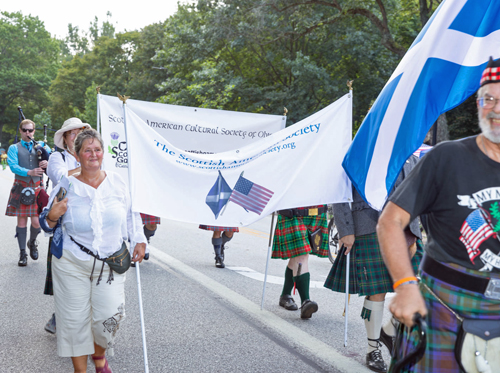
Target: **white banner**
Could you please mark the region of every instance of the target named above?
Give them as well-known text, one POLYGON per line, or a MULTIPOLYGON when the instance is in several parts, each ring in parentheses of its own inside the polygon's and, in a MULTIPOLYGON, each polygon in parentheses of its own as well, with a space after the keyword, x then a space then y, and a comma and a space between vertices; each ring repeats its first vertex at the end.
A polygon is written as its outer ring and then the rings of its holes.
POLYGON ((243 226, 248 225, 277 210, 296 207, 351 201, 351 184, 340 164, 351 142, 352 130, 352 99, 349 93, 329 106, 302 121, 240 149, 214 154, 196 154, 187 152, 173 145, 155 131, 126 105, 124 109, 126 116, 126 125, 130 158, 129 167, 133 210, 174 220, 218 226, 243 226))
MULTIPOLYGON (((170 143, 176 147, 185 151, 203 154, 208 154, 237 149, 285 128, 286 122, 286 116, 246 113, 180 106, 127 99, 127 107, 170 143)), ((105 154, 103 164, 104 169, 117 172, 127 181, 127 146, 124 127, 122 103, 117 97, 102 95, 98 95, 98 100, 102 138, 105 146, 105 154)))

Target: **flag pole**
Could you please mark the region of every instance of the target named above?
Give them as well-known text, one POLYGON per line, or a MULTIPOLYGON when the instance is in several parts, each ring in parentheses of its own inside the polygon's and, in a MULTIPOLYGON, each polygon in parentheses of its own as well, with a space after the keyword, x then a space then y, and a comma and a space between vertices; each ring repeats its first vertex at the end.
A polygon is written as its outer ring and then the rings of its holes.
MULTIPOLYGON (((145 373, 149 373, 146 339, 144 317, 143 310, 142 293, 141 286, 139 262, 135 263, 138 292, 139 309, 141 326, 142 338, 143 345, 144 365, 145 373)), ((130 197, 132 197, 132 191, 131 193, 132 183, 132 179, 131 175, 132 173, 130 159, 130 146, 127 140, 128 163, 128 167, 129 189, 130 197)), ((125 133, 126 139, 128 139, 127 134, 126 106, 126 100, 129 98, 126 96, 122 96, 118 94, 119 99, 123 102, 123 113, 125 133)), ((135 232, 135 219, 132 218, 133 229, 135 232)))
MULTIPOLYGON (((347 347, 348 320, 349 310, 349 286, 350 272, 349 274, 350 266, 350 251, 346 258, 346 277, 345 300, 345 309, 344 314, 345 312, 344 329, 344 346, 347 347)), ((349 98, 351 98, 351 103, 353 94, 352 86, 353 80, 348 80, 347 85, 349 89, 349 98)), ((351 209, 351 205, 349 202, 349 206, 351 209)))
POLYGON ((273 230, 274 222, 275 212, 272 213, 272 218, 270 230, 269 240, 267 257, 264 281, 262 298, 261 303, 261 310, 264 310, 263 309, 265 294, 267 279, 269 262, 271 254, 271 249, 273 234, 273 230))
POLYGON ((100 88, 99 85, 96 89, 97 93, 96 100, 97 98, 97 115, 96 122, 97 132, 101 133, 100 132, 100 88))

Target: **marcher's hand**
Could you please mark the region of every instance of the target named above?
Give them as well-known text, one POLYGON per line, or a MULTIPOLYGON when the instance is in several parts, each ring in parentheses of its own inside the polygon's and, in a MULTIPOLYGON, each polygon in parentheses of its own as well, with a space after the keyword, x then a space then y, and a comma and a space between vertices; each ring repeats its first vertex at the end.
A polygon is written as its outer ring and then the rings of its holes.
POLYGON ((65 214, 67 210, 67 205, 68 199, 67 197, 60 201, 57 201, 57 198, 54 199, 51 209, 47 216, 48 219, 52 221, 57 221, 61 216, 65 214))
POLYGON ((350 252, 355 241, 355 235, 347 235, 339 239, 340 244, 346 247, 346 250, 344 254, 346 255, 350 252))
POLYGON ((146 245, 146 243, 137 243, 134 248, 133 254, 132 257, 132 261, 141 263, 145 255, 146 245))
POLYGON ((45 169, 47 168, 48 162, 49 161, 44 160, 39 162, 39 167, 45 169))
POLYGON ((397 287, 396 294, 393 298, 388 308, 395 317, 409 327, 413 326, 413 315, 418 312, 423 317, 425 317, 427 313, 427 309, 423 298, 417 284, 406 284, 397 287))
POLYGON ((35 168, 28 171, 28 175, 31 176, 35 176, 42 177, 44 172, 43 169, 39 167, 40 168, 35 168))

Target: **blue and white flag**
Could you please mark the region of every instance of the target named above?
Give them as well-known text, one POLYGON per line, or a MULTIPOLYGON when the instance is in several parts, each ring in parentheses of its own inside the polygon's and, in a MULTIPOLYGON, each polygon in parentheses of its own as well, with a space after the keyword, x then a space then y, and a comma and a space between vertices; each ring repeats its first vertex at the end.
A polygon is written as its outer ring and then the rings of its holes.
POLYGON ((358 191, 371 206, 381 210, 405 161, 422 143, 429 129, 441 114, 459 105, 479 88, 480 77, 491 55, 495 59, 500 58, 500 0, 444 0, 414 42, 381 92, 361 126, 343 162, 343 167, 358 191))
POLYGON ((217 219, 221 211, 228 201, 231 195, 232 189, 231 189, 222 175, 219 170, 218 178, 215 183, 210 190, 206 198, 206 203, 210 208, 214 214, 216 219, 217 219))

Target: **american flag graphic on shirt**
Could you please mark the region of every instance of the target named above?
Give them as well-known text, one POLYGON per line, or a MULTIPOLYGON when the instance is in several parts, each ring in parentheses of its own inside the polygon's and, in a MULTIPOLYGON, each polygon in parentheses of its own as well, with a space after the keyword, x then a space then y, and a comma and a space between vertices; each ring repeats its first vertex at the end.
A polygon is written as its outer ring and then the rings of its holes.
POLYGON ((229 201, 237 204, 249 211, 251 211, 260 215, 273 195, 275 193, 270 190, 250 181, 244 177, 240 176, 231 194, 229 201))
POLYGON ((476 209, 475 211, 469 214, 462 226, 460 231, 461 235, 460 240, 466 247, 471 262, 473 262, 474 258, 480 254, 479 246, 490 237, 495 234, 490 225, 485 219, 480 209, 476 209))

